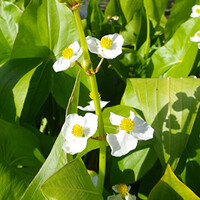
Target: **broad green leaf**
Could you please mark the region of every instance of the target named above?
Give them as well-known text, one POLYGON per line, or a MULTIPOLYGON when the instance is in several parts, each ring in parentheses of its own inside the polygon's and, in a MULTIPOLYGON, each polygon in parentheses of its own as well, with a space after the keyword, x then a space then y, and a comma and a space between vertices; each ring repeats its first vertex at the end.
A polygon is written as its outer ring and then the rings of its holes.
MULTIPOLYGON (((150 141, 139 141, 138 143, 138 147, 134 150, 127 154, 119 158, 113 157, 112 156, 110 164, 110 169, 107 175, 109 176, 108 180, 110 185, 114 185, 120 182, 120 181, 124 183, 129 184, 137 181, 138 180, 147 173, 149 169, 153 166, 157 159, 157 157, 154 150, 152 145, 153 141, 149 140, 150 141)), ((106 108, 103 112, 103 116, 105 127, 106 134, 107 133, 117 133, 117 127, 112 125, 110 122, 109 118, 110 116, 110 112, 126 117, 129 117, 130 113, 130 110, 134 111, 133 108, 127 106, 119 105, 117 106, 106 108)), ((138 115, 137 112, 136 115, 138 115)))
POLYGON ((200 198, 197 196, 185 185, 176 177, 171 168, 170 165, 167 165, 167 167, 163 176, 157 184, 152 190, 150 194, 148 199, 151 200, 155 200, 159 199, 166 200, 170 199, 171 200, 181 200, 186 199, 195 200, 199 200, 200 198))
POLYGON ((152 22, 154 28, 155 27, 160 23, 161 17, 163 15, 168 2, 168 0, 161 0, 163 1, 157 0, 153 0, 155 1, 149 0, 143 0, 146 1, 147 5, 146 9, 148 9, 148 13, 149 17, 152 22))
POLYGON ((60 3, 56 0, 42 0, 40 1, 36 0, 32 0, 28 6, 23 13, 19 25, 19 32, 16 39, 13 49, 12 54, 12 58, 40 57, 47 59, 49 58, 54 59, 54 55, 59 58, 63 49, 69 45, 74 41, 78 40, 78 36, 74 19, 71 11, 65 5, 60 3))
MULTIPOLYGON (((32 122, 35 118, 42 105, 43 105, 47 98, 50 92, 51 87, 51 83, 52 79, 51 80, 53 70, 52 67, 52 61, 45 61, 41 63, 34 72, 32 76, 30 81, 27 95, 24 104, 21 116, 21 120, 28 122, 32 122)), ((18 83, 21 84, 23 83, 18 83)))
POLYGON ((78 199, 87 200, 103 200, 103 197, 97 192, 87 171, 83 162, 79 159, 75 159, 67 164, 62 168, 43 183, 41 187, 42 192, 45 196, 47 199, 51 200, 55 199, 64 200, 74 200, 78 199))
POLYGON ((0 195, 0 199, 7 199, 18 200, 41 166, 45 159, 40 152, 40 142, 38 138, 34 134, 28 130, 18 125, 12 124, 2 120, 0 120, 0 180, 0 184, 1 190, 0 195))
MULTIPOLYGON (((53 174, 66 164, 66 155, 64 151, 62 150, 62 146, 65 140, 61 133, 60 133, 57 138, 53 147, 48 157, 38 173, 33 180, 23 195, 22 194, 21 200, 37 200, 39 199, 42 200, 46 198, 42 195, 40 188, 41 184, 46 180, 53 174)), ((75 85, 74 90, 72 95, 70 96, 73 98, 69 99, 69 100, 67 109, 66 114, 77 111, 78 102, 79 95, 80 83, 78 80, 76 85, 75 83, 75 85), (76 98, 72 101, 70 101, 74 98, 76 98)))
POLYGON ((197 115, 193 129, 187 145, 185 149, 175 172, 183 182, 185 184, 199 196, 200 196, 200 191, 198 186, 200 185, 200 145, 199 134, 200 114, 200 110, 197 115))
MULTIPOLYGON (((133 96, 133 101, 130 105, 134 107, 134 100, 137 107, 139 102, 140 110, 143 112, 145 119, 154 129, 154 140, 155 138, 154 147, 156 152, 164 168, 168 162, 172 167, 174 171, 177 165, 182 153, 185 148, 195 120, 196 114, 198 108, 199 100, 200 80, 190 78, 186 79, 164 78, 161 79, 129 79, 132 85, 133 90, 131 91, 130 84, 128 89, 130 94, 137 95, 137 100, 133 96)), ((129 105, 131 98, 129 95, 129 102, 127 102, 129 105)), ((127 92, 124 93, 127 95, 127 92)))
POLYGON ((181 25, 174 35, 165 45, 161 47, 156 51, 155 52, 152 57, 149 65, 147 69, 148 75, 148 76, 151 75, 151 77, 157 77, 161 76, 166 77, 172 76, 170 77, 187 77, 189 74, 191 70, 196 57, 197 49, 197 43, 191 42, 190 39, 198 30, 199 28, 198 24, 200 23, 200 18, 194 18, 196 19, 191 19, 181 25))
POLYGON ((11 60, 3 65, 0 69, 0 108, 1 118, 5 119, 5 120, 13 122, 18 118, 21 116, 21 112, 22 112, 26 97, 29 90, 30 82, 33 75, 36 69, 36 67, 42 64, 41 59, 36 58, 32 59, 28 58, 29 59, 17 59, 11 60))
POLYGON ((195 3, 196 0, 189 0, 191 1, 183 0, 176 0, 174 3, 174 4, 170 13, 170 16, 167 22, 165 30, 165 37, 168 41, 169 40, 180 25, 186 21, 189 17, 192 11, 192 7, 195 3))
POLYGON ((4 1, 0 1, 0 25, 1 23, 0 30, 0 47, 1 45, 0 52, 0 65, 2 64, 9 59, 14 42, 18 31, 18 25, 20 17, 22 13, 22 10, 16 5, 12 2, 4 1))

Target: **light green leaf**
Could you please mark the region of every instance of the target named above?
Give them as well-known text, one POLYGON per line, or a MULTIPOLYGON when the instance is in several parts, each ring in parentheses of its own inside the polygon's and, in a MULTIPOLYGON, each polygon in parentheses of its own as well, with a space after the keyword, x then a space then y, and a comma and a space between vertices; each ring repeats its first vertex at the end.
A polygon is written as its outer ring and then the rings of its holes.
POLYGON ((28 185, 35 175, 44 161, 45 160, 40 151, 40 142, 38 138, 34 134, 28 130, 18 125, 12 124, 2 120, 0 120, 0 180, 0 184, 1 190, 0 195, 0 199, 7 199, 18 200, 25 190, 28 185))
MULTIPOLYGON (((67 163, 67 158, 65 153, 62 149, 62 146, 65 140, 62 134, 63 133, 60 133, 57 138, 53 147, 48 157, 38 173, 33 180, 25 192, 22 196, 20 200, 36 200, 40 199, 41 200, 45 199, 41 192, 40 188, 41 184, 62 167, 67 163)), ((72 112, 77 111, 77 108, 79 100, 78 101, 79 95, 80 83, 78 80, 77 83, 74 88, 74 89, 71 100, 70 98, 68 104, 68 109, 65 113, 69 114, 72 112), (71 101, 73 97, 74 99, 75 100, 71 101)))
POLYGON ((179 163, 175 172, 181 179, 184 183, 185 184, 199 196, 200 196, 200 191, 198 186, 200 185, 200 144, 199 133, 200 115, 200 111, 199 111, 196 118, 194 126, 192 130, 192 132, 188 141, 188 143, 182 155, 179 163))
POLYGON ((198 197, 185 185, 177 178, 171 169, 170 165, 167 165, 167 167, 165 173, 158 183, 157 184, 152 190, 150 194, 148 199, 151 200, 155 200, 159 199, 166 200, 170 199, 171 200, 181 200, 186 199, 195 200, 199 200, 200 198, 198 197))
POLYGON ((71 11, 65 5, 60 3, 56 0, 42 0, 40 1, 36 0, 32 0, 24 12, 21 18, 19 25, 19 32, 16 39, 13 49, 11 57, 14 58, 39 57, 45 58, 45 59, 49 58, 54 59, 54 55, 58 58, 61 54, 62 50, 72 43, 74 41, 78 40, 78 36, 74 19, 71 11))
POLYGON ((191 70, 196 57, 197 49, 197 43, 191 42, 190 39, 198 30, 199 28, 198 24, 200 23, 200 18, 194 18, 196 19, 191 19, 181 25, 172 38, 163 46, 158 49, 153 55, 151 59, 150 64, 147 69, 148 75, 148 76, 151 75, 151 77, 157 77, 161 76, 168 77, 168 76, 175 77, 187 77, 189 74, 191 70))
POLYGON ((0 4, 0 25, 1 23, 0 30, 0 47, 1 45, 0 52, 0 65, 7 61, 9 59, 14 42, 18 31, 18 25, 20 17, 21 17, 22 11, 19 7, 12 2, 5 1, 1 1, 0 4))
POLYGON ((97 192, 87 171, 83 162, 79 159, 75 159, 67 164, 47 180, 45 181, 41 187, 41 189, 46 198, 50 200, 56 199, 63 200, 76 200, 77 198, 83 200, 103 200, 103 197, 97 192))
POLYGON ((192 11, 192 6, 195 4, 196 0, 189 0, 191 1, 183 0, 176 0, 174 3, 174 4, 171 11, 170 12, 170 16, 167 22, 165 32, 165 38, 168 40, 172 37, 174 33, 180 25, 186 21, 189 17, 192 11))
POLYGON ((8 62, 3 65, 0 69, 0 103, 1 101, 0 108, 1 118, 2 118, 8 121, 14 122, 17 118, 21 116, 21 115, 30 84, 31 79, 35 71, 37 66, 41 65, 41 59, 36 58, 34 59, 15 59, 8 62))
POLYGON ((161 0, 163 1, 157 0, 145 0, 147 4, 148 13, 149 17, 152 22, 154 28, 155 27, 160 23, 161 17, 163 15, 168 2, 168 0, 161 0))
MULTIPOLYGON (((164 168, 168 162, 172 167, 174 171, 177 165, 182 153, 185 148, 194 123, 199 102, 200 79, 194 79, 190 78, 186 79, 163 78, 161 79, 129 79, 134 89, 131 93, 131 89, 129 84, 129 94, 136 94, 138 100, 134 102, 135 96, 131 104, 134 108, 134 103, 135 103, 138 108, 138 102, 141 111, 143 112, 145 119, 154 129, 154 148, 164 168)), ((131 99, 129 95, 129 103, 131 99)))

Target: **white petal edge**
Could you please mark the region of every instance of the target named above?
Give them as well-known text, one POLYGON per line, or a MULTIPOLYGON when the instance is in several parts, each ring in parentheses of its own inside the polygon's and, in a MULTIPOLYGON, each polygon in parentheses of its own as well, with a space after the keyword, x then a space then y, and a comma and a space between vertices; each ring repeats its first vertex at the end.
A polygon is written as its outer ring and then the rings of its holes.
POLYGON ((109 196, 108 195, 107 200, 123 200, 121 196, 118 194, 119 195, 115 195, 109 196))
MULTIPOLYGON (((80 106, 77 106, 78 109, 85 111, 95 111, 94 101, 92 101, 94 100, 90 101, 88 106, 84 107, 80 106)), ((100 99, 100 105, 101 109, 105 107, 109 102, 110 101, 101 101, 100 99)))
POLYGON ((134 195, 132 195, 128 193, 129 194, 125 195, 125 200, 136 200, 136 196, 134 195))
POLYGON ((124 131, 120 131, 119 133, 115 134, 107 134, 106 139, 111 148, 111 155, 117 157, 121 157, 121 156, 126 154, 132 150, 136 148, 138 141, 136 138, 129 134, 124 131))
POLYGON ((53 64, 53 68, 55 72, 58 72, 63 71, 69 68, 71 63, 70 64, 70 60, 68 59, 63 58, 65 57, 61 57, 53 64))
POLYGON ((88 132, 84 132, 85 136, 86 137, 88 138, 94 135, 97 129, 98 121, 98 116, 95 114, 91 113, 87 113, 85 116, 86 122, 85 126, 88 127, 88 132))
POLYGON ((93 37, 89 36, 87 36, 86 39, 87 45, 90 52, 97 54, 99 54, 100 41, 97 39, 93 37))
POLYGON ((89 138, 81 137, 74 137, 74 139, 66 140, 63 145, 62 148, 65 152, 65 153, 69 153, 73 155, 77 153, 81 152, 85 149, 87 144, 87 139, 89 138))
POLYGON ((112 112, 110 112, 110 120, 111 124, 119 126, 120 125, 122 120, 124 117, 123 117, 112 112))

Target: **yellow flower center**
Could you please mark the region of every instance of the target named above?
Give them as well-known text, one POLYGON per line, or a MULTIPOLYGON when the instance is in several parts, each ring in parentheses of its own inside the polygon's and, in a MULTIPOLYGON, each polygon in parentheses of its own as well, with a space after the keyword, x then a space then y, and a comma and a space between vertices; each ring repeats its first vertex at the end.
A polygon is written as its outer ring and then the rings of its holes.
POLYGON ((107 49, 109 49, 112 45, 113 43, 111 39, 107 37, 102 37, 100 43, 101 46, 107 49))
POLYGON ((125 130, 127 132, 132 131, 134 127, 134 125, 133 121, 129 118, 123 118, 120 125, 121 130, 125 130))
POLYGON ((119 193, 120 194, 126 196, 124 195, 128 194, 128 188, 126 184, 118 184, 117 187, 117 189, 119 193))
POLYGON ((72 134, 75 136, 79 137, 83 136, 83 127, 77 124, 73 126, 72 130, 72 134))
POLYGON ((200 13, 200 9, 198 9, 200 8, 196 9, 196 13, 200 14, 198 13, 200 13))
POLYGON ((197 33, 197 37, 200 37, 200 33, 197 33))
MULTIPOLYGON (((89 96, 93 101, 94 99, 94 97, 92 92, 90 92, 89 96)), ((101 96, 98 92, 98 94, 100 100, 101 96)))
POLYGON ((71 58, 73 54, 73 50, 70 48, 65 48, 62 53, 62 56, 66 59, 70 59, 71 58))

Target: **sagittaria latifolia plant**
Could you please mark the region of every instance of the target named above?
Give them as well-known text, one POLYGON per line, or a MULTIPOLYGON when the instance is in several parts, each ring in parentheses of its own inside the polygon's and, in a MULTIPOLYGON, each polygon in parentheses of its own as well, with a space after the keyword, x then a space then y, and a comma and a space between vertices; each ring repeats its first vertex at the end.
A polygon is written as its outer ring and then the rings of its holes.
POLYGON ((199 109, 200 93, 200 51, 200 0, 178 0, 174 1, 162 0, 110 0, 103 9, 101 1, 95 0, 88 1, 87 12, 87 18, 84 12, 85 4, 82 0, 2 0, 0 4, 0 130, 0 199, 41 200, 49 199, 64 200, 100 200, 104 199, 111 200, 140 200, 199 199, 200 171, 199 109))

